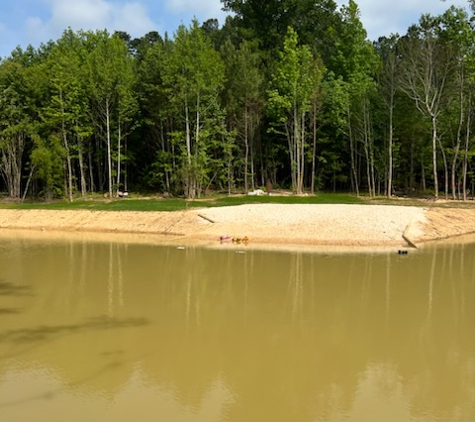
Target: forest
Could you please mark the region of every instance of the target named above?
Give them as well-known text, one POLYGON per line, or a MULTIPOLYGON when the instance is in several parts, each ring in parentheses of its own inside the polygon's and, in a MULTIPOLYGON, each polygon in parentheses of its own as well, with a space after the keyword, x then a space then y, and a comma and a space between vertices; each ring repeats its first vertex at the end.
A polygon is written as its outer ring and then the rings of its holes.
POLYGON ((231 12, 221 27, 216 19, 179 26, 173 35, 150 32, 136 39, 123 32, 65 30, 60 39, 24 49, 18 47, 0 62, 0 195, 20 201, 30 198, 63 198, 70 201, 96 193, 114 198, 120 191, 145 192, 193 199, 214 192, 229 194, 243 193, 265 185, 291 190, 297 194, 338 191, 373 196, 416 195, 468 200, 475 192, 475 22, 475 0, 468 1, 467 9, 450 6, 441 16, 422 15, 405 33, 370 41, 360 19, 359 6, 352 0, 340 8, 333 0, 221 0, 224 10, 231 12))

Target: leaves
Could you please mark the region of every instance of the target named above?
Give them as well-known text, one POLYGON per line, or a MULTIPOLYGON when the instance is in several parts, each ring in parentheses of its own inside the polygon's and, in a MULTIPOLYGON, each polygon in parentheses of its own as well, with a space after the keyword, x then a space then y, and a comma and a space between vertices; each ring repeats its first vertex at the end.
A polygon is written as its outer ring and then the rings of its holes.
POLYGON ((350 190, 358 191, 360 185, 369 187, 370 194, 389 188, 390 168, 394 168, 395 182, 411 191, 417 187, 432 188, 440 177, 458 179, 468 176, 472 168, 473 96, 475 60, 473 23, 465 10, 451 7, 441 16, 425 15, 403 35, 369 42, 357 4, 351 0, 339 9, 333 0, 225 0, 224 7, 234 12, 221 28, 214 18, 201 25, 195 20, 189 26, 181 25, 171 37, 152 32, 134 40, 125 32, 116 33, 66 30, 60 38, 38 48, 15 49, 11 56, 0 62, 0 170, 3 190, 20 199, 29 188, 32 195, 66 195, 71 201, 76 193, 103 191, 113 194, 118 185, 166 191, 176 195, 198 196, 209 188, 243 191, 272 179, 274 186, 291 187, 301 193, 306 186, 350 190), (430 150, 443 152, 443 158, 434 153, 431 166, 428 161, 430 150), (436 115, 438 131, 434 132, 430 120, 436 115))

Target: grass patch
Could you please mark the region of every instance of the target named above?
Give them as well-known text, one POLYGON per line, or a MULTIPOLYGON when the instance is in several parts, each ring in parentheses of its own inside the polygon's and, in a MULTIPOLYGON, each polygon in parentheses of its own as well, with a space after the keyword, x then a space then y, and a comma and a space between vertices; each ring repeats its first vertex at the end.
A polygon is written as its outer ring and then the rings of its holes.
POLYGON ((144 197, 131 197, 124 199, 105 199, 99 196, 85 200, 78 199, 71 203, 64 201, 15 203, 7 200, 0 201, 0 209, 71 210, 116 211, 168 212, 175 211, 183 211, 188 209, 244 205, 245 204, 355 204, 411 206, 463 208, 468 209, 475 208, 475 201, 434 201, 418 198, 386 198, 382 197, 370 198, 363 195, 359 197, 350 194, 332 193, 320 193, 316 195, 298 196, 285 193, 281 195, 263 196, 235 195, 237 196, 214 195, 194 200, 186 200, 182 198, 159 199, 144 197))
POLYGON ((77 200, 71 203, 63 201, 44 203, 39 202, 18 204, 7 204, 1 203, 0 208, 9 209, 21 209, 28 210, 32 209, 39 210, 81 210, 104 211, 171 211, 184 210, 193 204, 188 204, 182 199, 169 199, 165 200, 145 199, 120 199, 111 201, 97 200, 77 200))
POLYGON ((277 196, 249 196, 227 197, 222 197, 215 200, 213 206, 229 206, 246 204, 261 203, 290 204, 361 204, 366 202, 364 200, 355 196, 347 194, 327 194, 323 193, 312 196, 295 196, 291 195, 277 196))
POLYGON ((156 211, 178 211, 193 208, 200 208, 230 206, 261 203, 292 204, 356 204, 367 203, 364 199, 348 194, 329 194, 324 193, 312 196, 277 195, 273 196, 251 196, 247 195, 237 196, 215 196, 198 200, 172 199, 164 199, 134 198, 107 200, 100 199, 92 200, 77 200, 71 203, 64 201, 58 201, 46 203, 42 202, 21 203, 4 202, 0 202, 0 208, 7 209, 22 209, 26 210, 30 209, 45 210, 83 210, 106 211, 141 211, 145 212, 156 211))

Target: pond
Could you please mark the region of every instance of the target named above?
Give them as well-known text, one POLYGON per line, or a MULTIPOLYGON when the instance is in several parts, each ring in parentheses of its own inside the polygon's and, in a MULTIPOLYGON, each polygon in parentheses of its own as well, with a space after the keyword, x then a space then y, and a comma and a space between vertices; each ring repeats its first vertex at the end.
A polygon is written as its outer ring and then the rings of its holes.
POLYGON ((196 421, 402 422, 475 421, 475 244, 453 244, 414 251, 402 256, 395 251, 365 253, 257 251, 240 246, 211 249, 106 241, 40 239, 24 235, 4 237, 0 243, 0 420, 7 422, 196 421))

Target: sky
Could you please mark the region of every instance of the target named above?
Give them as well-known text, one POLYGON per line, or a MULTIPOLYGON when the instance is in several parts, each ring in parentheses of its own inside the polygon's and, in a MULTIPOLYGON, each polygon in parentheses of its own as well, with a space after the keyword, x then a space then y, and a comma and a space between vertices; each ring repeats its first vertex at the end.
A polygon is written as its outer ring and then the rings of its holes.
MULTIPOLYGON (((220 0, 13 0, 0 0, 0 57, 8 56, 14 48, 18 46, 25 48, 30 44, 37 48, 42 43, 60 38, 63 31, 69 27, 75 30, 90 30, 107 29, 111 32, 119 30, 128 32, 133 38, 142 36, 150 31, 157 31, 163 35, 166 31, 171 36, 181 23, 189 26, 194 16, 201 23, 211 18, 217 18, 222 25, 226 15, 221 9, 222 5, 220 0)), ((380 36, 398 32, 403 35, 410 25, 417 22, 422 13, 441 14, 451 5, 467 7, 467 0, 369 0, 356 0, 361 12, 361 19, 370 39, 375 40, 380 36)), ((338 5, 347 4, 347 0, 336 0, 338 5)))

